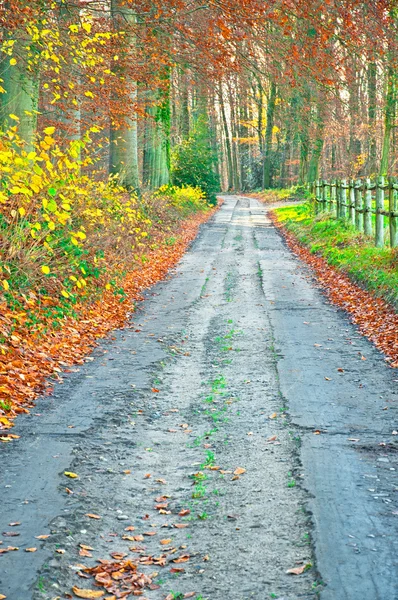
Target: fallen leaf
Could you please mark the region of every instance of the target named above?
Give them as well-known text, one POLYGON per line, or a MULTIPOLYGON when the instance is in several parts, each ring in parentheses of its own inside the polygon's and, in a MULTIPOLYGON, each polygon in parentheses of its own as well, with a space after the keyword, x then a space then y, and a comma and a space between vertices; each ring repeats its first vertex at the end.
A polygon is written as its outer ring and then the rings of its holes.
POLYGON ((8 547, 0 549, 0 554, 2 554, 13 551, 18 551, 19 549, 19 547, 8 546, 8 547))
POLYGON ((329 381, 333 380, 330 378, 325 376, 325 380, 329 381))
POLYGON ((189 561, 190 557, 190 555, 188 554, 182 554, 181 556, 173 560, 174 563, 180 563, 189 561))
POLYGON ((188 527, 188 524, 182 523, 177 523, 173 525, 175 528, 180 529, 188 527))
POLYGON ((306 571, 307 570, 312 566, 310 562, 299 567, 293 568, 286 571, 287 574, 290 574, 299 575, 306 571))
POLYGON ((33 553, 37 551, 37 548, 33 547, 29 548, 27 548, 26 547, 25 552, 28 552, 33 553))
POLYGON ((64 475, 70 478, 78 478, 78 475, 75 473, 67 471, 66 472, 65 470, 64 475))
POLYGON ((159 393, 160 391, 160 390, 156 388, 152 388, 151 391, 154 393, 159 393))
POLYGON ((133 526, 129 526, 125 528, 125 531, 134 531, 135 529, 135 527, 133 526))
POLYGON ((116 560, 121 560, 127 556, 127 553, 121 552, 112 552, 111 551, 110 556, 116 560))
POLYGON ((178 568, 174 567, 170 569, 170 573, 184 573, 185 571, 186 570, 182 568, 178 568))
POLYGON ((38 535, 40 536, 35 536, 36 539, 42 540, 46 539, 50 537, 50 535, 38 535))
POLYGON ((102 517, 96 514, 90 513, 86 513, 85 516, 89 517, 89 518, 98 520, 102 517))
POLYGON ((9 526, 13 527, 21 525, 21 522, 13 522, 9 523, 9 526))
POLYGON ((160 544, 163 545, 167 545, 171 543, 172 541, 172 539, 162 539, 161 541, 160 539, 160 544))
POLYGON ((278 418, 276 417, 278 416, 276 412, 275 412, 272 414, 267 418, 272 419, 278 418))
POLYGON ((196 594, 196 592, 190 592, 185 594, 184 594, 183 598, 185 599, 186 598, 191 598, 195 596, 196 594))
POLYGON ((72 590, 76 596, 87 599, 94 598, 99 598, 103 596, 104 596, 105 592, 98 590, 99 591, 78 588, 77 586, 73 586, 72 590))
POLYGON ((148 473, 144 475, 144 479, 148 479, 152 476, 150 475, 152 474, 148 473))
POLYGON ((240 475, 246 472, 246 469, 239 467, 235 469, 234 474, 235 475, 239 476, 240 475))
POLYGON ((5 595, 1 594, 0 595, 0 600, 6 600, 7 597, 5 595))
POLYGON ((190 514, 190 510, 188 509, 183 509, 178 513, 180 517, 186 516, 190 514))
POLYGON ((267 442, 271 442, 277 440, 277 436, 276 435, 272 435, 274 436, 269 436, 271 437, 267 438, 267 442))
POLYGON ((65 549, 56 549, 55 551, 60 554, 64 554, 65 553, 65 549))
POLYGON ((92 553, 87 550, 83 548, 82 547, 79 551, 79 555, 83 557, 92 557, 92 553))
POLYGON ((342 368, 338 368, 337 371, 343 373, 344 373, 344 369, 342 368))

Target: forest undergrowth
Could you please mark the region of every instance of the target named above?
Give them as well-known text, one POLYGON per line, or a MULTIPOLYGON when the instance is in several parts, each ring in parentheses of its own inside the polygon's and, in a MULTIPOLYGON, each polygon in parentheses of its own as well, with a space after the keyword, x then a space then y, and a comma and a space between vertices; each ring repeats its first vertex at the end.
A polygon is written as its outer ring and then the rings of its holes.
POLYGON ((47 128, 31 152, 24 150, 15 125, 0 138, 0 164, 1 168, 0 209, 1 290, 0 303, 0 441, 10 441, 14 436, 8 432, 17 413, 28 411, 39 392, 51 393, 51 384, 46 378, 59 379, 64 367, 79 361, 95 345, 95 341, 111 330, 123 326, 142 290, 161 279, 178 260, 196 234, 198 227, 211 216, 215 209, 206 202, 203 192, 199 188, 165 186, 150 194, 129 193, 115 182, 96 179, 90 150, 92 129, 78 145, 72 142, 66 152, 60 150, 54 138, 54 127, 47 128))

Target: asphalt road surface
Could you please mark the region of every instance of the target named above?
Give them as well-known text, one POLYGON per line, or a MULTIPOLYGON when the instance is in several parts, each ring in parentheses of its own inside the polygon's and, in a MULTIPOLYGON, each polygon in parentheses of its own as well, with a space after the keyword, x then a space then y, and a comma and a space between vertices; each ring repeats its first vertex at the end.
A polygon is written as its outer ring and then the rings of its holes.
POLYGON ((132 558, 165 555, 164 566, 142 566, 141 571, 153 575, 154 589, 145 589, 142 597, 161 600, 195 592, 194 598, 204 600, 295 599, 350 600, 398 600, 398 474, 397 371, 389 368, 380 353, 351 325, 348 316, 328 302, 308 269, 287 249, 258 200, 227 195, 221 209, 202 231, 170 277, 149 290, 128 327, 102 342, 85 364, 64 375, 64 385, 56 385, 54 396, 41 399, 30 416, 20 416, 14 431, 21 439, 1 446, 0 501, 0 549, 11 545, 20 549, 0 555, 0 592, 10 600, 50 600, 74 597, 71 587, 90 588, 93 582, 78 575, 82 564, 90 566, 118 551, 132 558), (82 544, 91 547, 90 556, 81 556, 82 544), (286 573, 291 569, 302 570, 301 574, 286 573), (182 555, 182 564, 171 562, 182 555))

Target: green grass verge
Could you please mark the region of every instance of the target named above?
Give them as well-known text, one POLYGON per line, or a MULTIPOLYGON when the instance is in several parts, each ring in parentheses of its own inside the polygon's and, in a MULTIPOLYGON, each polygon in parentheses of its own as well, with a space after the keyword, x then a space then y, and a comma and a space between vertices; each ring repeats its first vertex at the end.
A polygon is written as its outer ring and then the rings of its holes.
POLYGON ((398 308, 398 249, 392 249, 388 247, 381 249, 375 248, 373 240, 356 231, 354 227, 347 222, 332 217, 327 213, 315 215, 311 203, 306 203, 298 205, 281 207, 275 210, 279 221, 304 245, 309 248, 312 253, 320 255, 325 258, 328 263, 347 274, 353 281, 374 294, 386 300, 398 308))

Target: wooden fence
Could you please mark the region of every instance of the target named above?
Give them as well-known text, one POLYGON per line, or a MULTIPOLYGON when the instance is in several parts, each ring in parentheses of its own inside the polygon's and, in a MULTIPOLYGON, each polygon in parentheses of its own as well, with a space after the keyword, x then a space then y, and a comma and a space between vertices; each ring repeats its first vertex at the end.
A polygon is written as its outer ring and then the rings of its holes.
POLYGON ((347 219, 354 225, 356 229, 368 236, 374 236, 376 247, 382 248, 385 244, 385 237, 386 229, 385 216, 388 223, 390 247, 398 247, 398 180, 394 178, 385 179, 379 176, 374 182, 369 179, 324 181, 320 179, 310 186, 315 198, 317 212, 326 211, 334 214, 335 218, 347 219))

